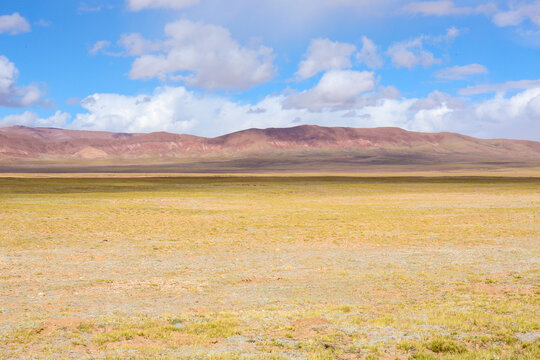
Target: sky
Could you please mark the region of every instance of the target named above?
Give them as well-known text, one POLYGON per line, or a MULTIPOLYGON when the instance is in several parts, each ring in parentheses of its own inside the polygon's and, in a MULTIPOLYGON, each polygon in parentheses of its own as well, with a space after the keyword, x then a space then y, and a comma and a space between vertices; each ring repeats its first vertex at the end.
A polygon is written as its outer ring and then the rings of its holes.
POLYGON ((19 125, 124 132, 145 132, 164 131, 212 137, 248 128, 289 127, 305 124, 360 127, 393 126, 415 131, 430 132, 451 131, 482 138, 507 138, 540 140, 540 0, 493 1, 315 0, 1 0, 0 5, 0 126, 19 125))

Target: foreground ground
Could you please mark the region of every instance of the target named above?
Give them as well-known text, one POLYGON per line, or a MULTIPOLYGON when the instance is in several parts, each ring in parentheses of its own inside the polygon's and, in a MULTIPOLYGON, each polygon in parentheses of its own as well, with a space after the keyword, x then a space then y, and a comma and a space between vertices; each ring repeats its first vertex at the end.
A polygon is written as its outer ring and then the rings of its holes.
POLYGON ((386 358, 447 359, 540 359, 540 180, 536 178, 287 178, 191 178, 72 179, 0 178, 0 358, 49 358, 324 359, 386 358))

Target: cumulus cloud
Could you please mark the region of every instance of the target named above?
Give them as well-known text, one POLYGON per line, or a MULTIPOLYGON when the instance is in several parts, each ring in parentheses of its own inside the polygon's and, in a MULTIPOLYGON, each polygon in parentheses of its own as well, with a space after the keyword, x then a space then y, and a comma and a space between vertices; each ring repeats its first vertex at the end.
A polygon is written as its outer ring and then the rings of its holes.
POLYGON ((413 105, 411 105, 410 109, 415 110, 430 110, 439 108, 443 107, 451 109, 457 109, 464 108, 465 106, 463 101, 459 99, 455 98, 448 94, 436 90, 431 93, 425 98, 418 99, 413 105))
POLYGON ((153 52, 160 51, 163 46, 164 45, 158 42, 153 42, 144 38, 143 36, 137 33, 130 34, 123 34, 117 44, 124 49, 124 54, 128 56, 140 56, 148 52, 153 52))
POLYGON ((258 114, 265 113, 266 111, 265 109, 259 108, 250 108, 247 113, 250 114, 258 114))
POLYGON ((520 92, 510 97, 505 97, 501 95, 497 95, 493 98, 483 102, 472 109, 468 115, 469 120, 476 120, 475 124, 479 127, 478 131, 480 136, 499 137, 514 137, 535 140, 540 140, 540 123, 538 120, 540 117, 540 86, 520 92))
POLYGON ((424 49, 425 44, 438 45, 442 43, 450 43, 454 41, 456 37, 460 35, 460 30, 454 27, 452 27, 447 29, 446 33, 438 36, 422 35, 413 39, 395 43, 390 46, 386 52, 395 67, 400 68, 406 68, 411 69, 417 66, 429 67, 435 64, 440 64, 441 60, 435 57, 433 53, 424 49))
POLYGON ((150 42, 137 35, 125 36, 120 40, 127 46, 129 54, 140 54, 133 63, 130 73, 131 79, 145 79, 158 78, 163 80, 170 79, 183 82, 187 85, 208 89, 247 89, 270 80, 275 76, 276 69, 273 63, 274 55, 272 49, 264 46, 259 46, 251 48, 242 46, 232 38, 228 30, 222 27, 184 19, 165 26, 165 32, 168 38, 162 42, 150 42))
POLYGON ((386 99, 373 106, 362 109, 359 113, 367 113, 371 115, 371 119, 377 119, 377 126, 386 125, 398 126, 410 130, 430 132, 451 131, 484 138, 517 138, 535 140, 540 140, 540 123, 538 119, 540 112, 540 87, 526 90, 511 97, 499 95, 487 100, 477 103, 471 103, 437 91, 432 93, 425 98, 415 99, 386 99))
POLYGON ((144 94, 133 96, 128 96, 117 94, 93 94, 82 101, 82 105, 86 112, 77 114, 69 128, 80 129, 139 132, 165 131, 196 134, 206 136, 217 136, 226 133, 253 127, 286 126, 293 124, 294 120, 307 111, 283 111, 281 103, 285 97, 281 96, 268 97, 255 104, 241 104, 217 95, 201 95, 184 87, 159 87, 151 94, 144 94))
POLYGON ((478 64, 469 64, 471 65, 457 66, 451 67, 440 70, 435 75, 437 78, 451 80, 463 80, 472 75, 483 74, 489 73, 486 67, 482 65, 478 64))
MULTIPOLYGON (((500 93, 486 100, 474 103, 467 99, 459 98, 437 91, 433 92, 424 98, 382 97, 374 98, 369 102, 352 102, 349 106, 312 111, 305 108, 285 107, 286 100, 296 95, 269 96, 254 104, 242 104, 221 96, 202 96, 183 87, 160 87, 151 94, 128 96, 116 94, 95 94, 86 98, 82 105, 87 112, 77 114, 71 122, 69 114, 58 112, 47 119, 30 112, 0 118, 0 125, 23 124, 30 126, 49 126, 79 129, 140 132, 157 131, 185 132, 205 136, 216 136, 233 131, 254 127, 258 128, 295 126, 301 124, 314 124, 324 126, 345 126, 362 127, 395 126, 410 130, 431 132, 452 131, 486 138, 506 137, 540 140, 540 82, 536 87, 524 90, 509 97, 500 93)), ((378 92, 393 91, 387 88, 378 92)))
POLYGON ((540 124, 538 120, 540 113, 540 86, 517 93, 513 96, 507 97, 500 93, 489 99, 476 103, 472 103, 454 98, 447 94, 436 92, 432 93, 425 99, 417 99, 409 108, 409 120, 411 125, 422 131, 452 131, 485 138, 517 138, 535 140, 540 140, 540 124))
POLYGON ((30 32, 31 28, 27 20, 18 13, 16 12, 10 15, 4 15, 0 16, 0 33, 7 33, 11 35, 14 35, 23 33, 30 32))
POLYGON ((21 87, 17 86, 16 84, 19 72, 14 63, 13 63, 6 57, 0 55, 0 106, 13 107, 26 107, 41 102, 43 95, 42 91, 37 86, 32 85, 21 87))
POLYGON ((386 53, 391 59, 394 66, 398 68, 406 68, 411 69, 419 65, 426 67, 441 63, 441 60, 436 58, 433 53, 423 49, 423 37, 418 38, 393 44, 388 49, 386 53))
MULTIPOLYGON (((285 108, 283 104, 287 99, 286 95, 269 96, 254 104, 242 104, 221 96, 213 95, 202 95, 182 87, 159 87, 151 94, 143 94, 135 96, 128 96, 117 94, 93 94, 82 101, 82 105, 86 112, 77 114, 67 127, 77 129, 141 132, 160 131, 168 131, 180 133, 189 133, 206 136, 216 136, 233 131, 242 130, 247 128, 286 127, 301 124, 316 124, 330 126, 373 126, 377 123, 362 123, 369 117, 360 112, 355 116, 348 115, 344 124, 340 115, 350 112, 349 109, 314 112, 304 108, 285 108)), ((355 103, 353 107, 361 106, 355 103)))
POLYGON ((313 88, 290 96, 284 103, 285 108, 302 108, 314 111, 320 111, 323 109, 328 109, 345 108, 354 106, 358 99, 359 94, 375 89, 375 81, 373 72, 361 71, 363 72, 348 70, 331 70, 323 75, 318 84, 313 88))
POLYGON ((338 42, 334 42, 328 39, 322 39, 321 38, 312 40, 302 62, 300 63, 298 72, 295 75, 300 79, 307 79, 321 72, 331 70, 337 70, 349 68, 352 66, 350 58, 356 50, 355 46, 351 44, 338 42))
POLYGON ((380 54, 379 55, 379 50, 376 44, 372 40, 365 36, 362 36, 362 48, 356 55, 356 59, 360 62, 366 64, 367 68, 374 69, 380 68, 383 64, 383 60, 380 54))
POLYGON ((454 15, 486 14, 495 12, 497 8, 494 4, 487 4, 474 7, 457 7, 452 0, 442 0, 440 1, 425 1, 413 2, 404 6, 401 10, 414 14, 418 14, 427 16, 431 15, 435 16, 454 15))
POLYGON ((71 127, 87 129, 105 129, 117 131, 140 132, 148 132, 157 130, 164 131, 184 132, 192 128, 196 123, 196 116, 190 105, 195 105, 197 116, 204 116, 204 109, 200 106, 204 102, 197 102, 194 94, 188 92, 184 87, 159 89, 152 95, 127 96, 116 94, 94 94, 82 100, 80 105, 88 112, 76 115, 71 127))
POLYGON ((133 11, 139 11, 145 9, 160 9, 158 8, 167 9, 171 9, 178 10, 193 6, 199 3, 199 0, 127 0, 127 4, 129 9, 133 11))
POLYGON ((509 81, 504 83, 496 84, 484 84, 473 86, 467 87, 459 91, 460 94, 466 96, 482 94, 495 92, 500 93, 505 93, 509 91, 516 90, 531 89, 536 88, 540 88, 540 79, 536 80, 529 80, 509 81))

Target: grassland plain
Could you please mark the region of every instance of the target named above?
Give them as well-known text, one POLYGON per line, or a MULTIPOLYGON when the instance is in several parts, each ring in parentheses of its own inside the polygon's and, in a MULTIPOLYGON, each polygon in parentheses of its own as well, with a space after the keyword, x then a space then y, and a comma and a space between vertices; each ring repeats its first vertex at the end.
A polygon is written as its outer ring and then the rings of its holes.
POLYGON ((435 359, 540 359, 540 178, 460 178, 258 177, 108 178, 0 178, 0 357, 4 359, 34 358, 175 359, 435 359))

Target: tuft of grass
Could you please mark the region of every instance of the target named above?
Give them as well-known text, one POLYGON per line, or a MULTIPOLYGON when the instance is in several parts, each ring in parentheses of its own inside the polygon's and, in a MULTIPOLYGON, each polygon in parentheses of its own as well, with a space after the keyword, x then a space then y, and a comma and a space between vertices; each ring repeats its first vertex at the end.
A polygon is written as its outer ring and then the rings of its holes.
POLYGON ((308 356, 308 360, 332 360, 336 359, 335 355, 332 351, 328 350, 324 350, 322 351, 318 351, 308 356))
POLYGON ((209 316, 186 323, 181 330, 186 333, 208 338, 225 338, 240 334, 239 321, 237 316, 232 314, 219 314, 214 316, 209 316))
POLYGON ((419 353, 411 355, 409 358, 409 359, 414 360, 437 360, 437 357, 431 354, 430 354, 423 352, 419 352, 419 353))
POLYGON ((351 306, 345 305, 344 305, 337 307, 336 311, 340 311, 344 313, 350 313, 352 309, 351 306))
POLYGON ((29 327, 19 328, 13 330, 7 334, 3 338, 4 342, 8 343, 17 344, 27 344, 36 340, 40 337, 40 333, 45 329, 41 326, 33 326, 29 327))
MULTIPOLYGON (((159 340, 168 341, 173 340, 175 336, 180 330, 171 324, 164 321, 153 319, 147 316, 143 316, 136 319, 122 318, 120 317, 106 318, 101 321, 100 327, 105 328, 105 331, 98 333, 93 340, 100 346, 110 343, 125 341, 139 337, 151 340, 159 340)), ((94 329, 93 325, 85 325, 82 331, 94 329)))
POLYGON ((461 354, 467 352, 466 346, 453 340, 449 338, 440 337, 432 340, 427 343, 425 347, 435 353, 461 354))

